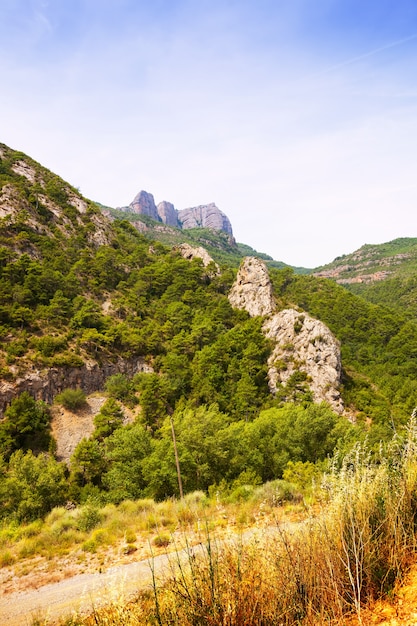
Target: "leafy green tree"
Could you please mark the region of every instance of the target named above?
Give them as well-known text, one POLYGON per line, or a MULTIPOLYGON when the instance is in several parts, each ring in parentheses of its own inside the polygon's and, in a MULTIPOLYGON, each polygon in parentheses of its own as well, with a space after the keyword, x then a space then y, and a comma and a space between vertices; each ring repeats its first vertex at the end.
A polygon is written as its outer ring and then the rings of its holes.
POLYGON ((70 460, 71 472, 71 480, 82 487, 88 484, 100 486, 103 474, 107 468, 107 463, 102 445, 96 440, 84 438, 77 446, 70 460))
POLYGON ((70 324, 71 328, 77 329, 82 328, 95 328, 100 331, 104 326, 104 316, 102 315, 99 307, 93 300, 78 296, 74 302, 75 313, 72 317, 70 324))
POLYGON ((143 497, 149 481, 149 477, 144 466, 144 460, 148 458, 151 452, 151 435, 141 424, 137 423, 128 426, 116 429, 106 441, 106 453, 109 464, 109 468, 103 477, 103 483, 109 492, 109 499, 114 502, 119 502, 125 499, 133 499, 143 497))
POLYGON ((127 376, 121 373, 118 373, 107 378, 105 385, 105 389, 111 397, 126 404, 131 405, 136 403, 135 390, 134 384, 132 382, 127 376))
POLYGON ((257 451, 252 461, 252 467, 265 481, 281 477, 289 461, 309 462, 314 463, 331 455, 341 440, 349 435, 349 429, 353 428, 345 418, 338 418, 327 405, 310 404, 301 406, 290 403, 282 408, 273 408, 262 411, 257 419, 247 426, 250 440, 249 448, 257 451), (343 419, 343 428, 341 424, 343 419))
POLYGON ((119 403, 113 398, 109 398, 101 408, 99 412, 94 418, 95 431, 94 431, 93 436, 95 439, 102 440, 109 436, 118 428, 123 425, 124 414, 119 403))
POLYGON ((2 447, 1 452, 7 458, 11 455, 13 451, 20 449, 37 451, 48 450, 51 443, 50 425, 51 417, 50 411, 45 403, 41 401, 36 401, 28 392, 24 392, 19 396, 13 400, 5 412, 5 418, 0 424, 0 444, 2 447))
POLYGON ((143 422, 154 430, 161 426, 166 416, 171 410, 168 402, 169 394, 169 385, 165 377, 152 373, 148 374, 141 374, 135 377, 140 393, 139 399, 141 410, 141 418, 143 422))
POLYGON ((68 488, 66 480, 66 473, 65 466, 44 453, 36 456, 30 451, 18 450, 12 454, 7 469, 3 466, 2 471, 3 475, 0 485, 0 516, 14 518, 20 522, 32 520, 43 516, 56 506, 62 505, 66 501, 68 488))

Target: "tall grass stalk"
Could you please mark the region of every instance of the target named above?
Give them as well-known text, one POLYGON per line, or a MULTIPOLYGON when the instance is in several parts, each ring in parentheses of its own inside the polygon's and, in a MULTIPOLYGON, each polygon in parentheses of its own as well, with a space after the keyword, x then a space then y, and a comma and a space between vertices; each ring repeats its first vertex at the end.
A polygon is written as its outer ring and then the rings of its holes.
POLYGON ((87 620, 78 623, 107 625, 137 623, 164 626, 277 626, 344 624, 347 615, 355 615, 358 623, 362 623, 362 611, 365 606, 393 589, 404 574, 416 552, 417 508, 417 437, 416 418, 412 417, 404 443, 395 438, 389 448, 372 455, 364 446, 357 445, 343 461, 335 463, 323 482, 320 493, 322 505, 320 510, 300 524, 282 525, 236 541, 213 539, 208 531, 199 550, 187 546, 185 560, 179 553, 173 558, 170 580, 158 583, 154 576, 154 597, 158 600, 151 605, 147 596, 124 608, 124 621, 119 621, 121 607, 109 607, 94 617, 95 622, 87 620))

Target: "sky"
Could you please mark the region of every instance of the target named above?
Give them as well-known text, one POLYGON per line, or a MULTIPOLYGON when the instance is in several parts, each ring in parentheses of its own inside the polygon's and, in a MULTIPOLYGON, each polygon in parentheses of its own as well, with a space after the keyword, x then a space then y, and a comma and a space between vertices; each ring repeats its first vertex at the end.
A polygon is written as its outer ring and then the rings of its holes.
POLYGON ((213 202, 230 218, 236 240, 294 266, 317 267, 362 246, 417 235, 417 2, 413 0, 31 0, 0 0, 0 142, 27 154, 75 186, 86 197, 112 207, 127 205, 141 189, 153 194, 156 202, 168 200, 180 209, 213 202))

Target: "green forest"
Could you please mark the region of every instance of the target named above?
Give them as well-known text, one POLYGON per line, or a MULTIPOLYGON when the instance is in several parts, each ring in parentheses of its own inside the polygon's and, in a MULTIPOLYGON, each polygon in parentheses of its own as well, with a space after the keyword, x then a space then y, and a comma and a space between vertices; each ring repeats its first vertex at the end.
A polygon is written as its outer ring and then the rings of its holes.
MULTIPOLYGON (((266 361, 272 349, 261 330, 263 320, 231 308, 227 297, 246 246, 221 251, 216 259, 221 265, 218 275, 198 259, 186 260, 173 247, 143 236, 125 218, 109 223, 95 203, 86 200, 83 213, 73 203, 79 192, 26 156, 0 144, 0 186, 4 205, 13 208, 0 219, 0 379, 10 384, 34 370, 81 368, 88 360, 103 365, 142 358, 152 369, 151 373, 112 374, 103 385, 107 399, 95 419, 95 432, 77 446, 69 466, 57 460, 51 429, 51 406, 25 392, 12 399, 0 423, 0 516, 6 520, 30 521, 69 501, 111 503, 147 497, 157 500, 180 496, 172 433, 175 433, 184 491, 219 492, 239 497, 246 485, 257 485, 279 478, 297 462, 307 473, 322 467, 336 451, 346 453, 357 442, 367 440, 372 450, 401 433, 417 402, 417 323, 414 317, 415 300, 407 301, 406 290, 389 293, 389 281, 366 298, 330 281, 271 264, 270 273, 278 307, 302 310, 323 321, 340 341, 342 356, 342 399, 354 421, 335 414, 326 404, 315 404, 302 382, 294 377, 291 403, 269 393, 266 361), (123 408, 139 408, 135 422, 123 425, 123 408), (21 161, 31 168, 33 181, 14 170, 21 161), (395 305, 400 293, 402 306, 395 305)), ((82 409, 85 398, 82 387, 64 390, 55 400, 75 412, 82 409)))

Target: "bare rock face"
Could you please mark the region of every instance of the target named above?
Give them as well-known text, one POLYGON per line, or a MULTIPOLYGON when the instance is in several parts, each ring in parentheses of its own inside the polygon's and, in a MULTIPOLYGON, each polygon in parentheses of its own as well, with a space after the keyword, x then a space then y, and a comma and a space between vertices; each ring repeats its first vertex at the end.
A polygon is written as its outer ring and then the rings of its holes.
POLYGON ((269 315, 274 311, 276 307, 273 295, 272 286, 266 265, 260 260, 254 257, 246 257, 242 262, 238 271, 237 277, 228 296, 231 306, 235 308, 245 310, 249 313, 251 317, 258 316, 265 316, 269 315))
POLYGON ((204 267, 208 267, 212 262, 216 268, 216 272, 214 273, 219 273, 219 268, 217 264, 209 254, 205 248, 201 247, 193 247, 187 243, 183 243, 176 247, 180 253, 183 257, 183 258, 191 260, 195 258, 199 258, 202 260, 204 267))
POLYGON ((183 229, 196 228, 210 228, 216 230, 221 230, 232 236, 233 236, 232 226, 227 216, 219 210, 217 206, 213 203, 185 209, 178 211, 178 219, 183 229))
MULTIPOLYGON (((173 227, 182 229, 199 228, 206 228, 223 231, 228 234, 231 243, 234 243, 232 227, 229 218, 213 203, 207 204, 185 209, 178 211, 172 203, 165 201, 160 202, 156 207, 153 195, 147 192, 142 190, 135 197, 129 206, 118 207, 119 210, 146 216, 169 227, 173 227)), ((104 211, 104 212, 111 220, 111 213, 104 211)))
POLYGON ((87 395, 103 389, 106 379, 113 374, 122 373, 131 376, 138 372, 153 372, 152 368, 142 357, 129 360, 120 360, 115 363, 105 363, 100 365, 94 361, 86 362, 82 367, 59 367, 40 370, 35 369, 18 378, 15 382, 0 381, 0 419, 7 407, 15 397, 26 391, 37 400, 42 400, 51 404, 57 394, 68 388, 81 388, 87 395))
POLYGON ((156 221, 160 221, 160 219, 155 203, 153 195, 147 192, 142 190, 136 195, 134 199, 130 204, 128 208, 131 212, 142 215, 146 215, 156 221))
POLYGON ((341 360, 339 343, 325 324, 307 314, 288 309, 274 313, 276 306, 273 296, 271 283, 266 265, 259 259, 252 257, 245 257, 239 269, 236 280, 229 294, 229 300, 232 307, 245 310, 252 316, 269 316, 263 325, 262 330, 266 337, 272 341, 274 348, 268 360, 268 372, 269 386, 272 393, 276 392, 279 385, 285 387, 296 372, 301 372, 306 376, 303 382, 312 391, 314 402, 327 402, 335 412, 341 414, 344 409, 339 390, 341 374, 341 360))
POLYGON ((24 176, 31 184, 35 183, 37 178, 35 169, 23 160, 22 161, 18 161, 12 166, 12 170, 19 175, 24 176))
POLYGON ((174 227, 179 227, 178 216, 178 212, 172 203, 165 201, 161 201, 157 206, 157 211, 159 216, 163 223, 169 226, 174 227))
POLYGON ((306 383, 312 391, 315 402, 326 402, 340 415, 344 409, 339 390, 341 371, 340 345, 326 325, 305 313, 301 313, 291 309, 286 309, 274 315, 263 324, 263 333, 276 344, 271 355, 268 360, 268 369, 269 386, 272 393, 276 392, 278 384, 286 385, 291 377, 297 370, 306 373, 306 383))

